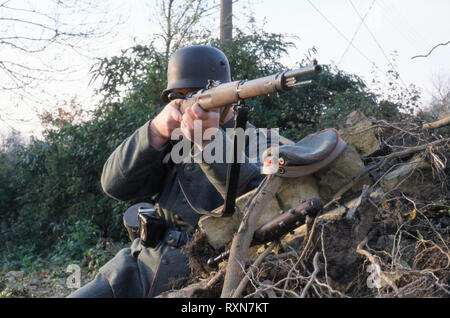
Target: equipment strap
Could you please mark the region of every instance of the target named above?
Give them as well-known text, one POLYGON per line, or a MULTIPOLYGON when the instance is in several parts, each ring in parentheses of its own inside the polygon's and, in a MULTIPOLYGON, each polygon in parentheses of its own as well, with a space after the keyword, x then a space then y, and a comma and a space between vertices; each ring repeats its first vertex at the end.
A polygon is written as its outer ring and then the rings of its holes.
POLYGON ((235 133, 233 137, 233 161, 230 163, 228 163, 227 171, 226 188, 226 195, 224 204, 224 208, 222 214, 223 217, 230 217, 234 214, 235 210, 235 204, 237 193, 240 170, 240 164, 237 160, 244 150, 245 149, 238 149, 239 144, 244 147, 244 143, 238 143, 237 138, 236 129, 241 128, 245 130, 248 118, 248 107, 247 109, 241 100, 235 109, 235 124, 234 129, 235 133))

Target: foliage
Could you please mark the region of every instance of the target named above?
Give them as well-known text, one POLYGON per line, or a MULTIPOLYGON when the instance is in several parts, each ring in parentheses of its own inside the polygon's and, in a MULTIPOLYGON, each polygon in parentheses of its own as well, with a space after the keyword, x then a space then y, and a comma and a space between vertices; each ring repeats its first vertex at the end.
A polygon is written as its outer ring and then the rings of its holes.
POLYGON ((116 126, 122 133, 116 133, 116 139, 104 137, 115 133, 110 133, 116 123, 97 118, 79 123, 67 120, 60 111, 56 117, 47 114, 48 126, 44 134, 45 140, 32 140, 30 144, 17 151, 16 160, 8 165, 9 173, 9 183, 2 182, 3 186, 11 183, 14 193, 9 192, 9 206, 2 206, 2 225, 1 240, 8 243, 3 253, 5 261, 11 266, 18 265, 28 270, 37 254, 43 257, 51 256, 51 261, 57 264, 63 264, 70 259, 80 259, 85 250, 96 243, 100 236, 105 236, 120 240, 126 238, 121 223, 121 212, 125 210, 126 204, 112 200, 103 193, 100 183, 100 176, 104 162, 119 142, 139 124, 136 119, 127 122, 129 117, 124 118, 122 124, 116 126))
POLYGON ((160 103, 160 95, 165 86, 166 79, 167 61, 162 53, 157 50, 152 43, 148 46, 137 45, 122 51, 122 55, 109 58, 100 59, 91 69, 93 75, 92 80, 103 79, 98 93, 103 95, 104 99, 104 104, 100 111, 104 111, 104 107, 109 107, 112 102, 122 102, 123 96, 127 96, 126 100, 129 108, 133 111, 160 103))

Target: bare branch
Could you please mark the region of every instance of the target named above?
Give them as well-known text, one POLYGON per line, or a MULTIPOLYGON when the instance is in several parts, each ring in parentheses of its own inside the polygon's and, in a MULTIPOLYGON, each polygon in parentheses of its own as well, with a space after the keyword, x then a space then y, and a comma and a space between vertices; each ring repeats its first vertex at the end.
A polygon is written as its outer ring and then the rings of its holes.
POLYGON ((424 124, 422 128, 424 130, 436 129, 437 128, 450 124, 450 115, 446 117, 434 122, 424 124))
POLYGON ((306 294, 314 280, 316 279, 317 274, 319 271, 318 258, 320 254, 319 252, 316 252, 313 260, 314 270, 312 274, 311 275, 310 279, 307 284, 303 290, 301 296, 300 294, 300 298, 305 298, 306 294))
POLYGON ((263 183, 262 190, 252 200, 247 210, 236 235, 233 240, 227 267, 227 272, 225 276, 221 297, 230 297, 236 289, 243 276, 243 272, 240 264, 245 264, 248 257, 248 250, 259 220, 261 216, 267 208, 270 201, 278 189, 281 183, 281 178, 274 175, 268 175, 263 183))
MULTIPOLYGON (((261 253, 252 265, 252 267, 257 268, 262 262, 265 258, 279 243, 278 241, 275 241, 270 243, 270 244, 263 253, 261 253)), ((236 289, 232 297, 233 298, 239 298, 244 290, 249 280, 249 276, 247 274, 242 280, 236 289)))
POLYGON ((413 59, 419 57, 427 57, 431 54, 433 50, 440 46, 444 46, 450 44, 450 40, 444 43, 440 43, 436 45, 425 55, 417 55, 410 58, 413 59))
MULTIPOLYGON (((38 5, 32 2, 4 1, 0 4, 0 43, 2 49, 0 53, 0 93, 3 93, 2 99, 4 104, 13 104, 16 99, 22 107, 28 107, 34 114, 34 107, 45 102, 45 97, 51 94, 43 87, 58 82, 66 82, 71 80, 70 72, 78 71, 72 60, 61 62, 66 56, 71 56, 71 52, 84 58, 90 58, 91 52, 87 40, 97 39, 111 33, 120 22, 122 13, 111 14, 110 7, 87 0, 47 0, 38 5)), ((4 122, 4 114, 0 119, 4 122)))

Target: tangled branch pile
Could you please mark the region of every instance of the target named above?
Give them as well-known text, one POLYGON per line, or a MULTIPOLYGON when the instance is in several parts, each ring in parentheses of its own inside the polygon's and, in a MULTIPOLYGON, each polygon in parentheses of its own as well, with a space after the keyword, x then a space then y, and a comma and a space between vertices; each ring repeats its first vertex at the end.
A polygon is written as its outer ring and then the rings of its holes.
MULTIPOLYGON (((370 126, 348 133, 346 141, 351 145, 351 139, 370 130, 377 139, 379 147, 369 155, 359 151, 366 167, 353 180, 351 184, 343 188, 325 205, 326 209, 321 217, 308 220, 305 231, 284 237, 282 241, 272 242, 256 260, 250 258, 246 264, 239 264, 246 275, 230 296, 237 297, 443 297, 450 296, 450 265, 449 232, 450 226, 449 177, 448 160, 450 151, 447 127, 441 128, 439 123, 424 125, 419 118, 410 118, 402 122, 392 123, 382 120, 372 120, 370 126), (365 186, 358 193, 348 194, 346 190, 363 179, 365 186)), ((228 270, 225 262, 218 271, 203 273, 203 278, 195 277, 195 283, 183 289, 166 293, 161 297, 217 297, 221 295, 224 273, 228 270)), ((206 243, 202 235, 188 247, 188 252, 199 248, 198 242, 206 243)), ((207 258, 210 252, 205 244, 201 249, 202 257, 207 258)), ((204 269, 197 260, 197 274, 204 269)))

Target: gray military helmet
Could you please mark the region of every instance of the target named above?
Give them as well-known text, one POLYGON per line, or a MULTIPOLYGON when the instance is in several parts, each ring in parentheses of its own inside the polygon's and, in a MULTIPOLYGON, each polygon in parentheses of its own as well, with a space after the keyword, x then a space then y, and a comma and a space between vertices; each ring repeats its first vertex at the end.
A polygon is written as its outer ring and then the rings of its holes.
POLYGON ((206 87, 209 80, 219 81, 222 83, 231 82, 230 68, 228 60, 224 53, 218 49, 210 46, 202 45, 195 45, 182 48, 178 50, 170 57, 168 65, 167 78, 168 83, 166 88, 162 93, 161 97, 164 103, 169 103, 168 95, 173 89, 182 88, 196 88, 200 89, 206 87))

